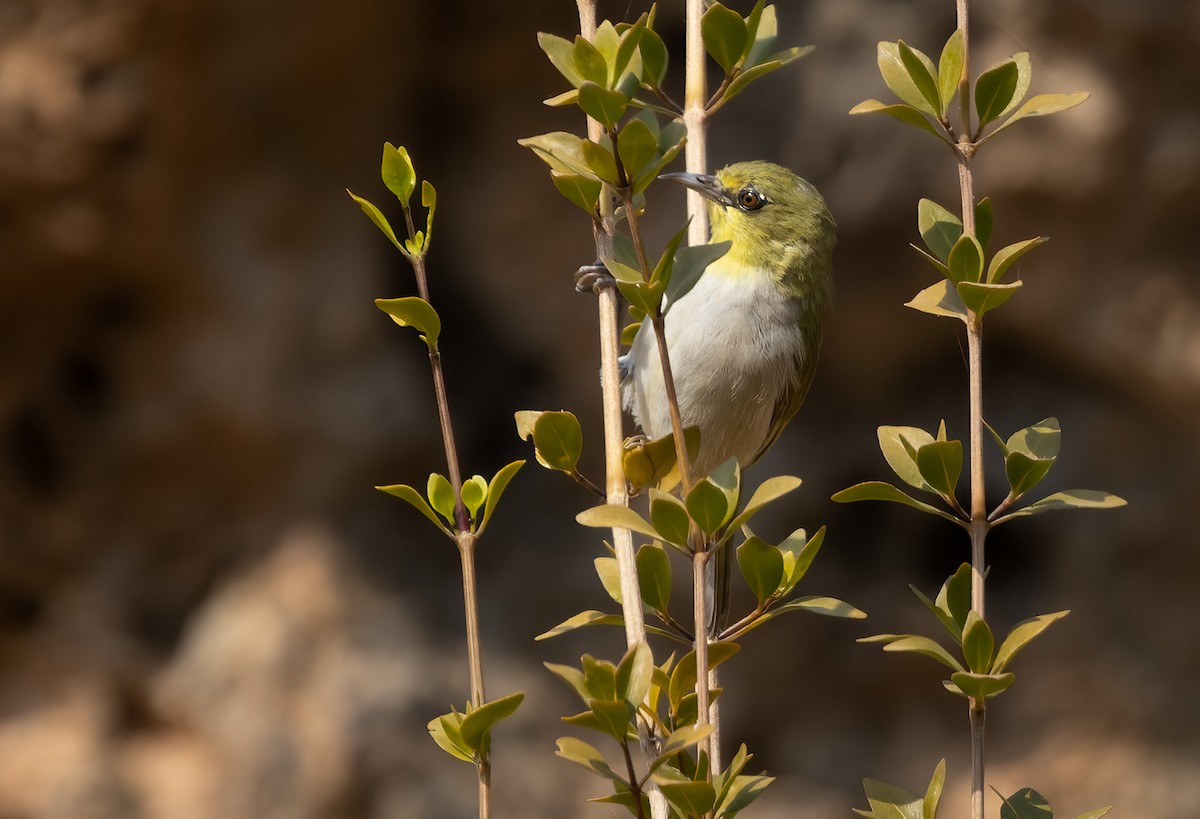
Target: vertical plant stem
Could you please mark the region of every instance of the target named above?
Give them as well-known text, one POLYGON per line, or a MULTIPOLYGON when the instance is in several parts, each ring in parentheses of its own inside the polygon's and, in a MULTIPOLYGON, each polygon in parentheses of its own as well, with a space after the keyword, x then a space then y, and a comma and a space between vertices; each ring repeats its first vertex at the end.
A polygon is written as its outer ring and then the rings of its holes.
MULTIPOLYGON (((685 94, 683 120, 687 134, 685 153, 686 171, 694 173, 708 173, 709 167, 707 152, 707 110, 706 56, 701 29, 701 19, 704 12, 704 0, 686 0, 685 49, 685 94)), ((694 246, 706 243, 709 238, 708 212, 706 202, 698 192, 689 189, 687 193, 687 207, 689 219, 689 244, 694 246)), ((715 671, 706 673, 707 664, 698 664, 702 647, 707 657, 707 645, 702 645, 707 639, 708 618, 697 620, 695 626, 697 661, 697 702, 709 702, 709 689, 718 685, 715 671)), ((714 703, 706 710, 702 704, 698 710, 702 724, 706 715, 714 730, 707 741, 710 765, 710 775, 714 776, 721 771, 719 705, 714 703)), ((693 590, 698 617, 703 613, 706 578, 702 572, 695 579, 693 590)), ((702 564, 707 564, 707 554, 702 564)))
MULTIPOLYGON (((606 475, 607 503, 627 506, 629 498, 623 467, 624 438, 619 366, 619 303, 617 287, 610 285, 597 289, 606 475)), ((632 647, 644 641, 646 637, 642 603, 631 530, 614 527, 612 537, 622 593, 622 608, 627 646, 632 647)), ((611 189, 603 184, 599 200, 600 220, 593 229, 597 258, 607 258, 613 256, 613 236, 615 229, 611 189)), ((593 41, 597 26, 596 0, 577 0, 581 36, 593 41)), ((648 779, 641 786, 650 803, 651 819, 668 819, 670 807, 656 784, 648 779)), ((604 132, 602 124, 589 117, 587 123, 588 139, 599 142, 604 132)), ((630 780, 634 781, 632 760, 625 744, 626 759, 630 772, 630 780)), ((648 742, 649 734, 639 725, 643 743, 648 742)), ((643 819, 639 797, 638 818, 643 819)))
MULTIPOLYGON (((988 529, 984 480, 983 441, 982 320, 975 313, 969 311, 967 325, 969 385, 970 441, 972 609, 982 618, 985 612, 985 574, 986 570, 985 541, 988 529)), ((964 59, 959 98, 961 131, 957 151, 963 227, 966 234, 975 235, 975 195, 971 163, 975 147, 972 141, 970 77, 969 66, 969 17, 968 0, 956 0, 957 27, 962 33, 964 59)), ((984 790, 985 778, 984 733, 986 717, 985 700, 971 698, 969 704, 972 767, 971 819, 985 819, 984 790)))
MULTIPOLYGON (((474 709, 486 702, 480 642, 477 582, 474 557, 477 537, 470 530, 470 518, 461 498, 462 482, 440 352, 432 348, 429 355, 439 419, 449 475, 455 498, 456 543, 460 554, 470 685, 470 703, 474 709)), ((480 819, 490 819, 490 757, 481 753, 477 766, 480 819)), ((420 297, 430 303, 427 274, 423 254, 415 254, 411 259, 420 297)), ((415 234, 410 210, 406 207, 404 211, 410 238, 415 234)))
MULTIPOLYGON (((475 568, 475 556, 476 536, 468 531, 461 531, 456 539, 461 561, 471 692, 472 707, 478 707, 486 701, 480 647, 477 584, 475 568)), ((477 765, 479 796, 479 819, 490 819, 490 757, 482 753, 477 765)))

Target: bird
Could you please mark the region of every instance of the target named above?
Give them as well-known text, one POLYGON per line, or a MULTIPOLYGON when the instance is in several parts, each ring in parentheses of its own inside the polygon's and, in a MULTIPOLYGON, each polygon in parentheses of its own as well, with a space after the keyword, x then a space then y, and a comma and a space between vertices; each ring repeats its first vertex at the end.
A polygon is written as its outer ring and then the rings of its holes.
MULTIPOLYGON (((832 265, 837 223, 817 188, 788 169, 765 160, 734 163, 712 174, 668 173, 659 177, 681 184, 706 197, 710 220, 710 243, 731 242, 727 252, 708 266, 691 290, 675 301, 665 314, 665 336, 683 425, 699 427, 699 449, 691 465, 691 479, 698 480, 733 457, 744 470, 762 458, 803 404, 815 376, 824 322, 833 297, 832 265)), ((620 360, 623 402, 646 437, 656 439, 672 432, 656 336, 650 321, 643 321, 627 353, 620 360)), ((730 560, 725 553, 719 582, 727 588, 730 560)), ((714 606, 728 607, 718 591, 714 606)))
MULTIPOLYGON (((730 241, 729 251, 709 265, 692 289, 670 306, 665 318, 665 334, 683 424, 700 428, 699 452, 691 466, 692 478, 699 479, 733 456, 744 469, 759 460, 799 410, 814 379, 825 317, 833 301, 832 261, 837 225, 817 188, 782 166, 762 160, 734 163, 713 174, 671 173, 659 177, 690 187, 708 200, 711 243, 730 241)), ((650 322, 643 322, 628 352, 621 359, 623 401, 644 434, 651 439, 670 434, 671 427, 656 337, 650 322)))

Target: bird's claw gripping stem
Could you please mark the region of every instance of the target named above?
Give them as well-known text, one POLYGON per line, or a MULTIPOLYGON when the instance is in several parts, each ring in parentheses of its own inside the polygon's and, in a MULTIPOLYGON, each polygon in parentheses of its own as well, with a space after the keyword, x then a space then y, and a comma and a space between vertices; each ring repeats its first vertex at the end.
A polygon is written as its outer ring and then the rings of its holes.
POLYGON ((574 279, 576 292, 586 292, 590 291, 598 293, 602 289, 606 287, 612 287, 616 285, 616 281, 602 261, 597 260, 596 262, 579 267, 575 273, 574 279))

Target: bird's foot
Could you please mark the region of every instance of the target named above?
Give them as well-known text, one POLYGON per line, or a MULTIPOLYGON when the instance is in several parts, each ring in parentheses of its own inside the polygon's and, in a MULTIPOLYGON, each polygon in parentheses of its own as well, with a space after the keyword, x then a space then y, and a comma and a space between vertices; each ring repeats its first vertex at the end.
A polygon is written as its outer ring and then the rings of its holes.
POLYGON ((574 279, 576 292, 586 292, 590 291, 598 293, 602 288, 615 286, 616 281, 602 261, 596 262, 579 267, 575 273, 574 279))
POLYGON ((628 437, 624 440, 623 447, 626 451, 631 451, 637 449, 644 448, 651 440, 648 436, 639 433, 628 437))

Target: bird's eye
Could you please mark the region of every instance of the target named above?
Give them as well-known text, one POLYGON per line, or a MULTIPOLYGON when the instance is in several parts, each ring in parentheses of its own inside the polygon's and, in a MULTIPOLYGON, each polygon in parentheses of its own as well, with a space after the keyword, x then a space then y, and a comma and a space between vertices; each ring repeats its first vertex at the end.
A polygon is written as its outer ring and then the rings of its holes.
POLYGON ((766 203, 766 199, 758 192, 751 188, 741 189, 737 195, 737 203, 740 208, 745 211, 751 211, 759 209, 766 203))

